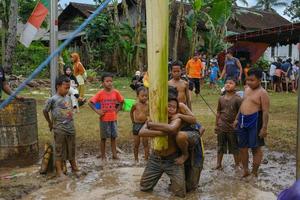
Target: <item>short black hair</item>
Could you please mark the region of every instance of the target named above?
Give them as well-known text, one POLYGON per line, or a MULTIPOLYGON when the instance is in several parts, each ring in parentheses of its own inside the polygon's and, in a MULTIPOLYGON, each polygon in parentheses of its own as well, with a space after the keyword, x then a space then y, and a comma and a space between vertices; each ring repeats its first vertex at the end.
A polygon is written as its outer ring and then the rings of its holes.
POLYGON ((137 88, 136 91, 136 92, 138 96, 140 92, 143 91, 148 92, 148 89, 146 87, 142 86, 141 86, 137 88))
POLYGON ((233 81, 236 85, 238 83, 237 79, 233 77, 229 77, 227 78, 226 79, 226 83, 228 80, 233 81))
POLYGON ((299 61, 295 61, 294 63, 295 65, 299 64, 299 61))
POLYGON ((260 80, 262 78, 263 74, 263 72, 261 68, 251 68, 248 72, 248 76, 252 76, 252 75, 256 77, 256 78, 260 80))
POLYGON ((104 79, 108 77, 109 77, 113 78, 113 74, 106 72, 104 73, 103 73, 101 77, 101 81, 104 82, 104 79))
POLYGON ((174 66, 179 66, 181 70, 182 68, 182 62, 180 61, 174 61, 173 63, 172 61, 171 68, 172 70, 174 66))
POLYGON ((65 81, 65 83, 69 83, 70 82, 70 78, 65 75, 63 75, 59 76, 56 80, 56 81, 55 85, 57 89, 57 86, 61 86, 65 81))
POLYGON ((178 91, 176 87, 170 86, 168 88, 168 98, 176 98, 177 100, 178 96, 178 91))

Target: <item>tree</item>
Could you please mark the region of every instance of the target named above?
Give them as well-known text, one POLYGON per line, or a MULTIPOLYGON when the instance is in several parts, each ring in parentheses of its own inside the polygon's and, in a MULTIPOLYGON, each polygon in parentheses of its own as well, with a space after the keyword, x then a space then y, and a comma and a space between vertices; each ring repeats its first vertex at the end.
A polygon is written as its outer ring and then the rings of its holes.
MULTIPOLYGON (((183 0, 181 0, 179 5, 178 8, 176 20, 175 30, 174 35, 174 44, 173 48, 172 57, 174 60, 177 60, 177 54, 178 46, 179 34, 180 30, 183 26, 184 16, 184 7, 183 0)), ((176 12, 175 10, 174 12, 176 12)))
POLYGON ((300 21, 300 1, 298 0, 292 0, 290 5, 285 9, 284 14, 285 14, 290 17, 294 21, 300 21))
POLYGON ((18 1, 16 0, 11 0, 10 3, 10 16, 8 24, 7 40, 6 45, 4 63, 4 70, 9 74, 13 73, 12 72, 12 61, 17 42, 17 30, 18 10, 18 1))
POLYGON ((289 4, 285 3, 287 2, 283 0, 257 0, 257 2, 255 6, 253 8, 259 9, 267 11, 274 11, 275 8, 285 7, 289 4))
MULTIPOLYGON (((135 63, 135 68, 137 69, 139 69, 143 66, 140 66, 140 47, 139 47, 141 40, 142 24, 141 20, 142 16, 142 0, 137 0, 137 20, 135 30, 135 42, 136 46, 135 63)), ((130 23, 129 24, 130 26, 130 23)))

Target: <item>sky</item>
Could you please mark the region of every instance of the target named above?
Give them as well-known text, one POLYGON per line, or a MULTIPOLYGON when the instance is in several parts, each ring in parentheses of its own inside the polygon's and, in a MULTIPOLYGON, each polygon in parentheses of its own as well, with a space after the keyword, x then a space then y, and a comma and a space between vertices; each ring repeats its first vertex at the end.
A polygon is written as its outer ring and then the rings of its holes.
MULTIPOLYGON (((63 8, 65 7, 64 5, 68 4, 70 2, 76 2, 83 3, 94 4, 94 1, 92 0, 60 0, 60 2, 63 8)), ((289 17, 284 15, 283 14, 284 8, 278 8, 280 9, 276 9, 278 13, 284 17, 289 20, 289 17)), ((250 7, 254 5, 255 5, 256 1, 257 0, 247 0, 250 7)), ((284 0, 282 1, 291 2, 291 0, 290 0, 284 0)), ((237 3, 241 6, 246 6, 244 5, 243 5, 239 3, 237 3)))

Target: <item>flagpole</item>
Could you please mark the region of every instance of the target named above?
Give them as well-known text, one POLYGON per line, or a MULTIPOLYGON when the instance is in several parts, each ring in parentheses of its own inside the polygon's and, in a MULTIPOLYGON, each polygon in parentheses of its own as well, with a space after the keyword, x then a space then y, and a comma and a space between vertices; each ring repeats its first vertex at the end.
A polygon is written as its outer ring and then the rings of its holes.
MULTIPOLYGON (((51 54, 56 50, 58 43, 58 37, 57 39, 58 31, 58 25, 57 14, 58 0, 51 0, 50 7, 50 50, 51 54)), ((57 67, 58 57, 56 56, 51 60, 50 65, 50 69, 51 87, 51 93, 53 96, 56 92, 55 87, 55 83, 57 75, 57 67)))

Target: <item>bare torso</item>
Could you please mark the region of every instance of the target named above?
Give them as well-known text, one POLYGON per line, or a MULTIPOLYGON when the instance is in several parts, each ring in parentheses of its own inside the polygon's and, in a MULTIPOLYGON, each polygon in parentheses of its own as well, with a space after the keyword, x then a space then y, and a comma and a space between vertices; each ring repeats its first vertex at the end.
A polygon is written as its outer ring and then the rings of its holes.
POLYGON ((133 114, 134 118, 134 122, 137 123, 143 123, 147 121, 147 118, 149 115, 148 103, 143 104, 139 102, 135 104, 136 108, 133 114))
POLYGON ((240 113, 245 115, 249 115, 257 112, 262 110, 262 99, 261 101, 262 96, 266 94, 267 93, 265 89, 261 87, 258 88, 254 90, 253 90, 249 87, 245 89, 245 95, 242 103, 240 109, 240 113))
POLYGON ((188 83, 186 81, 182 80, 181 79, 177 81, 173 79, 168 82, 170 86, 176 87, 178 92, 178 101, 181 103, 187 104, 187 102, 186 91, 188 87, 188 83))

